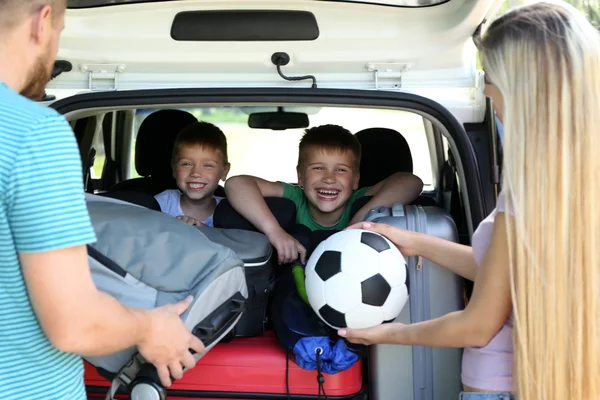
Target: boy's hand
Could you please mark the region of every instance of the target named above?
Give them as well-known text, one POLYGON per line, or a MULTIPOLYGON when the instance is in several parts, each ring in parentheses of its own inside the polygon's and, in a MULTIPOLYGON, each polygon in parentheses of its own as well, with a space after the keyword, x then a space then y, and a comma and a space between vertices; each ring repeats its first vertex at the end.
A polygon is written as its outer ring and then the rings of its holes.
POLYGON ((306 250, 299 242, 280 227, 276 227, 273 231, 264 232, 277 251, 278 255, 278 264, 286 264, 298 260, 300 254, 300 259, 303 265, 306 261, 306 250))
POLYGON ((181 216, 177 216, 176 218, 185 222, 190 225, 195 226, 207 226, 205 225, 196 219, 194 218, 182 215, 181 216))

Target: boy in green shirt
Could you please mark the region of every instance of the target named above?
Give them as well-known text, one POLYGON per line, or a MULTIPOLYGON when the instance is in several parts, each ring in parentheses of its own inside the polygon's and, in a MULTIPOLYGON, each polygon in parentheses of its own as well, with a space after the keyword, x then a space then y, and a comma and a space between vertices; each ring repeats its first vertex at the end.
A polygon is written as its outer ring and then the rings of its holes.
POLYGON ((396 173, 372 187, 358 189, 361 152, 360 144, 353 134, 341 126, 333 125, 321 125, 307 130, 301 140, 299 146, 299 156, 297 168, 298 186, 286 183, 269 181, 253 176, 243 175, 232 177, 226 182, 225 189, 227 197, 233 208, 266 235, 277 251, 279 264, 291 263, 299 258, 304 265, 306 256, 306 249, 295 239, 281 228, 267 206, 264 197, 283 197, 292 200, 296 207, 296 222, 306 226, 311 230, 341 230, 353 223, 361 221, 369 209, 380 206, 391 206, 394 202, 410 203, 416 199, 422 191, 423 183, 418 177, 409 173, 396 173), (374 196, 352 218, 351 211, 353 203, 362 196, 374 196))

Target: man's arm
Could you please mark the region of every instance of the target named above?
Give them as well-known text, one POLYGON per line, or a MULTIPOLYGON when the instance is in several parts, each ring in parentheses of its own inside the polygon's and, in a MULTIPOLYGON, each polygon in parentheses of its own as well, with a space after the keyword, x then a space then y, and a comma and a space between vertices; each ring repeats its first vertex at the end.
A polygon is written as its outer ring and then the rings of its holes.
POLYGON ((285 264, 297 260, 299 255, 303 264, 305 262, 306 250, 299 242, 283 230, 267 205, 263 197, 283 197, 284 189, 282 183, 268 181, 260 178, 247 175, 230 177, 225 184, 226 195, 233 208, 268 237, 271 243, 277 251, 279 264, 285 264))
POLYGON ((179 315, 189 306, 189 300, 157 308, 151 311, 133 310, 121 305, 113 298, 97 290, 91 276, 85 244, 92 243, 96 239, 86 206, 81 175, 82 168, 76 141, 66 121, 57 114, 46 113, 39 120, 32 122, 32 130, 20 139, 20 147, 15 157, 6 191, 7 215, 31 304, 43 331, 54 345, 60 349, 82 355, 105 355, 136 345, 144 358, 156 366, 163 385, 168 386, 172 375, 176 379, 182 376, 182 365, 190 367, 195 364, 189 349, 204 352, 204 346, 184 325, 179 315))
POLYGON ((390 207, 397 202, 404 204, 410 204, 419 196, 423 188, 423 183, 420 178, 410 173, 404 173, 398 172, 389 177, 368 189, 364 196, 373 196, 354 216, 351 221, 352 224, 362 221, 369 209, 380 206, 390 207))
POLYGON ((126 308, 112 297, 102 292, 98 291, 91 278, 85 245, 58 250, 35 253, 20 253, 20 257, 23 273, 33 307, 44 331, 53 345, 62 351, 75 353, 85 356, 98 356, 110 354, 141 343, 150 326, 150 314, 146 311, 126 308))
POLYGON ((44 332, 52 344, 60 350, 84 356, 99 356, 111 354, 136 345, 140 352, 147 360, 155 365, 162 382, 166 386, 170 386, 170 375, 177 379, 182 376, 182 365, 191 369, 196 363, 187 349, 191 348, 200 353, 204 351, 203 343, 186 329, 179 315, 189 307, 189 300, 161 307, 150 311, 125 307, 112 297, 98 290, 93 283, 88 265, 86 246, 78 246, 63 249, 36 253, 19 253, 25 280, 34 311, 44 332))

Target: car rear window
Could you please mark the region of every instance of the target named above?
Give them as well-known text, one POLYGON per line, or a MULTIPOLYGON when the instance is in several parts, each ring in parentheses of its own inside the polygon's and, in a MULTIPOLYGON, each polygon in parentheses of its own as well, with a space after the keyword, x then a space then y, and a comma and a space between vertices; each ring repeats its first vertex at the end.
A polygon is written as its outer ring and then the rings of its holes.
POLYGON ((83 8, 103 6, 120 5, 126 4, 158 2, 171 1, 175 0, 67 0, 67 8, 83 8))
MULTIPOLYGON (((222 129, 227 139, 229 160, 231 164, 230 176, 249 174, 273 181, 297 182, 297 170, 298 144, 305 131, 304 129, 288 129, 284 131, 265 129, 253 129, 248 127, 248 112, 275 111, 276 107, 241 108, 235 107, 184 108, 199 120, 212 123, 222 129)), ((354 133, 370 128, 388 128, 396 131, 404 137, 409 146, 413 162, 413 173, 421 178, 427 189, 433 189, 432 162, 423 117, 415 113, 405 111, 344 107, 301 107, 286 111, 308 112, 311 127, 327 124, 340 125, 354 133)), ((140 125, 147 116, 157 110, 153 109, 141 109, 136 112, 134 124, 133 139, 130 144, 130 167, 131 175, 125 178, 134 178, 139 177, 135 169, 135 141, 140 125)), ((96 159, 99 170, 91 173, 95 176, 99 176, 105 157, 98 152, 96 159)))
MULTIPOLYGON (((405 7, 427 7, 445 3, 451 0, 314 0, 318 1, 343 2, 369 4, 380 6, 405 7)), ((140 3, 160 2, 169 1, 176 1, 174 0, 68 0, 67 2, 68 8, 83 8, 105 6, 140 3)))

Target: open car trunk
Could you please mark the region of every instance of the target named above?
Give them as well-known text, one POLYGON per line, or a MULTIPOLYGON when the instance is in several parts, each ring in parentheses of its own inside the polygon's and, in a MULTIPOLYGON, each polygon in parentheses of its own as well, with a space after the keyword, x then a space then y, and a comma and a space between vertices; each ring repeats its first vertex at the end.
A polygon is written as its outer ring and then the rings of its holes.
MULTIPOLYGON (((242 89, 225 88, 221 89, 179 89, 107 92, 82 94, 58 101, 50 105, 71 120, 83 154, 99 140, 105 143, 106 156, 111 162, 104 162, 103 176, 110 163, 121 169, 121 180, 126 180, 132 171, 122 167, 119 158, 124 154, 123 143, 133 146, 136 114, 159 109, 235 108, 247 111, 241 125, 247 124, 257 111, 292 111, 306 113, 311 126, 317 121, 318 111, 327 109, 378 110, 384 113, 409 113, 423 120, 429 145, 427 149, 433 168, 431 185, 424 194, 428 201, 405 207, 403 213, 392 210, 381 210, 371 216, 373 220, 458 241, 461 234, 467 237, 488 212, 484 194, 485 179, 480 176, 477 158, 472 143, 460 122, 443 106, 426 98, 411 94, 374 91, 316 89, 296 89, 292 92, 282 88, 242 89), (444 145, 454 156, 451 174, 461 184, 452 186, 457 193, 445 193, 444 176, 447 167, 444 145)), ((286 399, 307 399, 318 398, 320 390, 315 371, 302 370, 284 349, 272 330, 272 321, 264 321, 264 332, 218 344, 191 370, 167 392, 169 397, 184 399, 207 398, 286 399)), ((399 346, 371 346, 366 357, 350 369, 334 375, 325 375, 324 389, 329 399, 412 399, 449 398, 460 391, 460 349, 433 349, 399 346)), ((464 282, 456 276, 429 262, 408 257, 410 302, 396 320, 407 323, 433 318, 464 307, 464 282)), ((93 364, 86 364, 85 380, 90 398, 102 398, 110 383, 93 364)), ((285 157, 296 157, 296 143, 286 149, 278 146, 253 153, 250 146, 245 157, 268 160, 270 152, 287 152, 285 157)), ((215 212, 215 227, 226 230, 252 230, 251 226, 237 222, 225 223, 215 212)), ((88 190, 92 196, 111 196, 113 183, 88 190)), ((264 134, 264 126, 260 129, 245 128, 247 137, 264 134)), ((375 119, 369 122, 374 127, 380 126, 384 121, 375 119)), ((256 283, 247 271, 247 280, 251 286, 256 283)), ((276 135, 286 135, 288 130, 277 130, 276 135)))
MULTIPOLYGON (((477 70, 472 34, 494 11, 498 0, 372 0, 350 1, 296 0, 285 1, 255 0, 69 0, 54 77, 47 87, 47 102, 71 122, 80 147, 86 189, 90 198, 117 198, 160 211, 153 197, 159 188, 147 186, 156 174, 150 171, 155 151, 170 154, 171 148, 136 145, 148 125, 143 122, 163 109, 184 111, 192 118, 216 123, 227 136, 233 175, 250 174, 294 184, 298 141, 305 128, 325 124, 340 124, 362 139, 361 181, 370 178, 376 182, 395 172, 411 172, 422 178, 426 188, 415 204, 372 210, 365 218, 467 244, 474 228, 493 209, 492 183, 481 171, 494 170, 486 153, 491 115, 483 93, 482 72, 477 70)), ((276 328, 282 324, 273 311, 273 297, 285 269, 273 265, 272 249, 263 234, 232 209, 225 197, 215 212, 215 229, 202 232, 211 241, 232 250, 242 259, 248 292, 243 313, 229 337, 218 344, 166 392, 170 398, 316 399, 325 395, 331 399, 456 399, 460 390, 460 349, 436 349, 402 346, 370 346, 366 355, 349 369, 317 379, 317 371, 303 369, 284 347, 276 328)), ((406 257, 409 302, 395 320, 406 323, 434 318, 464 307, 466 294, 464 281, 437 265, 415 257, 406 257)), ((90 398, 103 398, 113 376, 92 362, 86 364, 85 384, 90 398)), ((295 225, 295 208, 276 198, 267 202, 281 226, 295 225)), ((140 379, 125 386, 125 393, 136 389, 137 400, 161 399, 160 387, 140 379)), ((156 144, 164 135, 176 135, 174 119, 154 126, 156 144)), ((143 246, 137 252, 151 251, 143 246)))
POLYGON ((48 93, 59 97, 79 91, 120 90, 163 88, 283 87, 294 90, 308 87, 398 91, 419 94, 441 103, 463 122, 481 122, 485 111, 482 76, 476 67, 476 55, 471 37, 478 27, 494 10, 499 1, 452 0, 443 2, 434 0, 338 1, 298 0, 279 2, 253 0, 235 1, 180 0, 176 1, 112 1, 71 1, 68 11, 57 60, 61 60, 64 71, 48 85, 48 93))

